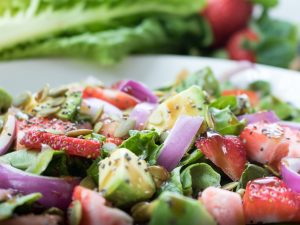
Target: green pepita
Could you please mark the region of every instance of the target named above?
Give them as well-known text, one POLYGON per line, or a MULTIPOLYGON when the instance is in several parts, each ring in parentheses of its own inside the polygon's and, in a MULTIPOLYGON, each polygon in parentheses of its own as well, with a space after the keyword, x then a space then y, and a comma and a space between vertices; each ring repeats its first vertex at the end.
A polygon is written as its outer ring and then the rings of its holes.
POLYGON ((51 99, 50 104, 52 107, 60 106, 61 105, 65 102, 66 98, 64 97, 59 97, 51 99))
POLYGON ((98 122, 94 125, 94 132, 96 133, 100 133, 101 130, 103 126, 103 122, 100 121, 98 122))
POLYGON ((48 96, 53 97, 55 97, 64 96, 69 89, 66 87, 60 87, 58 88, 54 88, 49 90, 48 96))
POLYGON ((36 94, 35 99, 37 102, 42 102, 47 98, 49 91, 49 85, 47 84, 36 94))
POLYGON ((97 186, 94 181, 92 177, 88 176, 86 177, 80 182, 80 186, 82 186, 89 189, 93 190, 93 189, 97 188, 97 186))
POLYGON ((19 95, 15 98, 13 100, 13 106, 18 107, 23 107, 25 106, 30 102, 31 98, 31 93, 29 92, 25 92, 19 95))
POLYGON ((168 171, 164 168, 160 166, 149 166, 148 169, 149 173, 151 174, 155 184, 158 189, 165 181, 167 181, 170 177, 170 175, 168 171))
POLYGON ((95 115, 92 119, 92 123, 96 123, 101 117, 103 113, 104 106, 102 105, 99 109, 95 115))
POLYGON ((127 119, 129 120, 122 120, 118 127, 116 129, 114 133, 114 137, 120 138, 125 136, 128 135, 129 131, 133 129, 134 129, 136 121, 131 119, 127 119))
POLYGON ((227 184, 223 186, 222 185, 222 189, 230 191, 237 187, 239 183, 240 182, 231 182, 227 184))
POLYGON ((56 113, 60 110, 60 107, 54 107, 50 108, 45 108, 38 111, 38 115, 44 117, 46 117, 52 115, 56 113))
POLYGON ((81 201, 76 200, 72 202, 71 205, 68 210, 68 220, 70 224, 71 225, 79 225, 82 217, 82 206, 80 202, 81 201))
POLYGON ((145 222, 149 220, 151 216, 152 212, 152 208, 150 203, 148 202, 140 202, 136 204, 131 208, 131 212, 132 216, 136 222, 145 222))
POLYGON ((93 130, 87 129, 78 129, 76 130, 68 131, 66 134, 66 136, 71 137, 77 137, 83 135, 83 136, 86 135, 90 134, 94 131, 93 130))

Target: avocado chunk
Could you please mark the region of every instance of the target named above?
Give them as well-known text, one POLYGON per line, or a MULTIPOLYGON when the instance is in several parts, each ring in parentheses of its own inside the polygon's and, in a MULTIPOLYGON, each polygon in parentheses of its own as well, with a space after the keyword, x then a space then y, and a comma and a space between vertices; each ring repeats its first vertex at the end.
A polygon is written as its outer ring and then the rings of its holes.
POLYGON ((151 219, 149 225, 171 224, 174 225, 187 225, 185 224, 194 225, 217 225, 213 218, 205 208, 202 203, 196 200, 180 195, 176 193, 168 192, 163 192, 158 199, 150 204, 155 204, 152 212, 151 219))
POLYGON ((147 126, 147 129, 155 129, 159 133, 168 130, 172 128, 175 122, 180 115, 195 116, 204 115, 204 109, 207 104, 206 95, 204 91, 200 88, 194 85, 187 89, 169 98, 158 106, 154 112, 150 115, 147 126))
POLYGON ((4 90, 0 88, 0 113, 6 112, 8 108, 9 108, 12 103, 12 98, 10 94, 9 94, 4 90))
POLYGON ((143 160, 139 158, 132 152, 125 148, 115 150, 110 156, 99 162, 99 191, 102 192, 104 197, 115 204, 115 206, 123 208, 130 206, 135 203, 141 201, 146 200, 152 197, 155 192, 155 185, 152 177, 148 170, 147 163, 143 160))
POLYGON ((75 116, 79 109, 82 99, 82 93, 80 92, 71 92, 73 93, 69 93, 64 103, 61 107, 61 109, 56 113, 57 117, 63 120, 73 120, 75 116))

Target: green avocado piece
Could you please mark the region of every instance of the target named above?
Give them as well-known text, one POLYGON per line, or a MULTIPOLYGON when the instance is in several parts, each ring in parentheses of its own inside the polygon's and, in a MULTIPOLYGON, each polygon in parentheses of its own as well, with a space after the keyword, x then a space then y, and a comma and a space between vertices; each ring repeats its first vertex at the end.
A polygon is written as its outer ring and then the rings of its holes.
POLYGON ((99 162, 99 191, 102 192, 104 197, 108 200, 112 202, 118 207, 125 208, 123 207, 128 207, 137 202, 141 201, 146 200, 152 197, 155 192, 155 185, 152 177, 148 170, 147 163, 143 160, 139 158, 132 152, 125 148, 121 148, 114 151, 110 156, 99 162))
POLYGON ((9 94, 4 90, 0 88, 0 113, 7 111, 7 110, 10 106, 12 103, 12 98, 10 94, 9 94))
POLYGON ((168 192, 163 192, 158 199, 151 203, 157 204, 154 207, 149 225, 162 225, 160 224, 169 225, 187 225, 185 224, 194 225, 217 225, 213 218, 205 208, 202 203, 196 200, 180 195, 176 193, 168 192))
POLYGON ((195 116, 204 115, 205 107, 207 107, 206 93, 202 89, 194 85, 189 88, 169 98, 158 106, 150 116, 147 125, 147 129, 155 129, 159 133, 171 129, 175 123, 178 117, 181 115, 195 116))
POLYGON ((61 107, 61 109, 56 113, 57 117, 63 120, 73 120, 75 116, 79 109, 82 99, 82 93, 80 92, 73 92, 69 94, 68 95, 65 101, 65 102, 61 107))

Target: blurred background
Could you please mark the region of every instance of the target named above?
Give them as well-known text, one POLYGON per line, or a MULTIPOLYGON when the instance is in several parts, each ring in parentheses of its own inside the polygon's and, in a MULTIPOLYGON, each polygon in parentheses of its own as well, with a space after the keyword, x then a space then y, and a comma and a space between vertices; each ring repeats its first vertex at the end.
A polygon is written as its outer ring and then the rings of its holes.
POLYGON ((0 60, 5 61, 17 59, 48 57, 60 57, 83 58, 105 66, 113 66, 125 57, 132 54, 168 54, 202 56, 238 60, 245 60, 278 67, 300 70, 299 47, 299 37, 300 17, 298 11, 300 7, 300 1, 293 0, 153 0, 35 0, 2 0, 0 4, 0 60))

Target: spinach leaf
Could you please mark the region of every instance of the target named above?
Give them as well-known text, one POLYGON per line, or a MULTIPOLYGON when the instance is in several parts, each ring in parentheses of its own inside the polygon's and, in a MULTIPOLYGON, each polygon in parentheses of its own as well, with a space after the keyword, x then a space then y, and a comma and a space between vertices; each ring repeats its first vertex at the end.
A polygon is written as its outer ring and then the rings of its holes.
POLYGON ((181 182, 180 173, 181 167, 177 167, 171 172, 171 176, 169 180, 170 181, 168 181, 162 185, 158 191, 158 194, 160 194, 167 191, 180 194, 183 194, 183 188, 181 182))
POLYGON ((180 165, 181 166, 189 165, 190 164, 194 163, 203 158, 204 158, 204 154, 200 151, 197 149, 195 150, 191 153, 187 155, 181 160, 180 165))
POLYGON ((9 108, 12 103, 12 98, 10 94, 9 94, 4 90, 0 88, 0 113, 6 112, 8 108, 9 108))
POLYGON ((246 168, 243 172, 239 182, 238 189, 241 188, 246 188, 247 183, 251 180, 264 177, 269 175, 269 172, 265 169, 259 166, 252 164, 248 164, 246 168))
POLYGON ((195 85, 199 86, 202 89, 206 91, 209 95, 214 96, 219 96, 220 94, 220 88, 218 80, 215 77, 212 71, 209 67, 207 67, 195 73, 190 75, 186 78, 176 87, 176 92, 180 92, 187 89, 192 86, 195 85))
POLYGON ((39 175, 41 174, 46 170, 54 156, 64 154, 62 151, 57 151, 50 149, 45 149, 44 151, 38 152, 26 150, 20 150, 12 152, 0 157, 0 162, 6 163, 9 164, 14 167, 25 171, 30 173, 39 175))
POLYGON ((126 140, 120 145, 120 148, 126 148, 131 151, 138 156, 147 161, 150 165, 154 165, 156 162, 157 156, 159 152, 160 148, 160 146, 156 144, 156 141, 158 141, 159 137, 158 133, 154 131, 147 130, 141 131, 137 131, 133 130, 129 132, 130 136, 130 137, 126 140))
POLYGON ((42 197, 43 196, 39 193, 33 193, 28 195, 22 196, 15 196, 6 202, 0 203, 0 221, 10 218, 13 214, 14 210, 19 206, 21 206, 25 204, 30 204, 36 201, 42 197))
POLYGON ((223 135, 239 135, 241 131, 242 131, 246 124, 246 122, 244 121, 239 121, 237 118, 230 109, 230 105, 225 108, 220 110, 216 108, 212 107, 211 107, 207 110, 205 118, 207 123, 210 128, 218 132, 223 135))
POLYGON ((216 187, 220 186, 221 176, 209 165, 205 163, 196 163, 198 164, 193 164, 184 169, 182 173, 181 174, 181 180, 184 194, 186 195, 190 195, 197 196, 199 192, 210 186, 216 186, 216 187))
POLYGON ((249 84, 248 89, 255 91, 255 92, 259 92, 260 94, 260 96, 266 96, 270 94, 271 92, 271 87, 269 82, 261 80, 257 80, 259 81, 255 81, 249 84))

